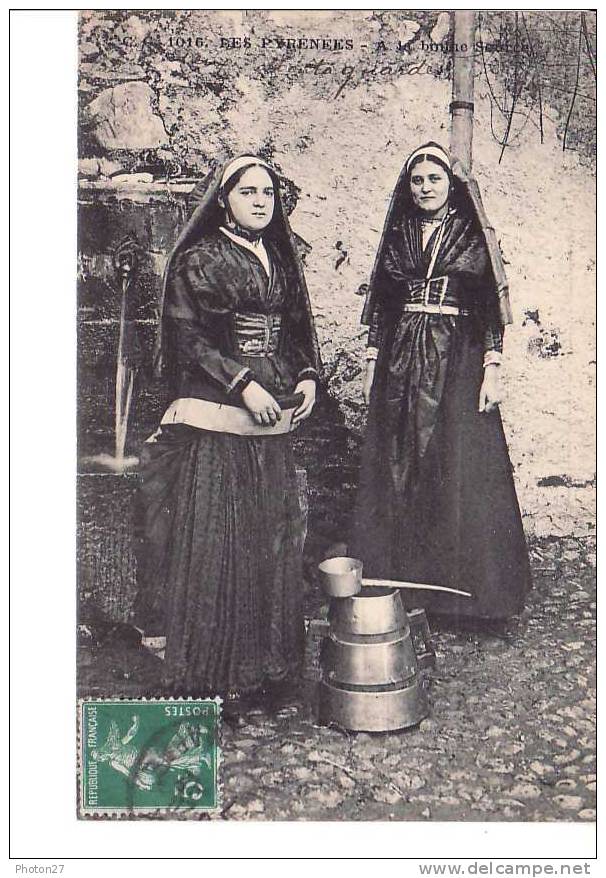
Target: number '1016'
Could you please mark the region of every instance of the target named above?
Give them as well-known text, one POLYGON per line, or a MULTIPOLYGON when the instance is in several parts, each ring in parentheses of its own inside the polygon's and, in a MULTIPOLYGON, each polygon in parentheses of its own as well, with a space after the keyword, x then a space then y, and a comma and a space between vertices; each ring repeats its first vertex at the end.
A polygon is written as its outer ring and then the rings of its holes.
POLYGON ((202 37, 195 37, 171 36, 169 39, 169 44, 171 48, 176 48, 195 47, 200 48, 204 46, 204 42, 202 37))

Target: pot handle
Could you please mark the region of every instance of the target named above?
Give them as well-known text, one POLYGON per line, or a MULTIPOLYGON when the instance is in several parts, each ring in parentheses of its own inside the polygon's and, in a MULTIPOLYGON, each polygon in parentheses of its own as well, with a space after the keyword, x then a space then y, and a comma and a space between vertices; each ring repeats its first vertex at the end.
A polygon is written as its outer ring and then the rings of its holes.
POLYGON ((443 586, 397 581, 385 579, 372 579, 362 578, 362 585, 368 587, 391 587, 400 589, 419 590, 427 590, 444 592, 472 598, 473 596, 470 592, 443 586))

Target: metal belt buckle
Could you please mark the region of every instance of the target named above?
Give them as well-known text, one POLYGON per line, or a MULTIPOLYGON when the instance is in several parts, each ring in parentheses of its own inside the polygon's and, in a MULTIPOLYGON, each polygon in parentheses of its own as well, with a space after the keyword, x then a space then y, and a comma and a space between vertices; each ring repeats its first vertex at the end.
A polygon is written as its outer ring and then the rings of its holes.
POLYGON ((242 353, 248 355, 254 355, 264 353, 265 349, 263 342, 260 338, 254 338, 243 341, 239 341, 239 346, 242 353))
POLYGON ((442 312, 442 308, 446 294, 448 285, 448 276, 442 276, 444 277, 433 278, 429 285, 434 284, 434 291, 437 295, 438 299, 438 306, 440 315, 442 312))
POLYGON ((438 295, 439 297, 439 302, 440 314, 442 311, 442 307, 444 299, 446 294, 447 282, 447 278, 439 278, 439 287, 440 287, 438 295))
POLYGON ((281 315, 236 312, 235 317, 235 332, 237 339, 238 348, 242 354, 250 356, 261 356, 272 352, 277 349, 281 320, 281 315))
POLYGON ((268 319, 269 321, 268 350, 269 353, 273 353, 278 350, 281 327, 281 317, 280 313, 275 315, 270 315, 268 319))
POLYGON ((420 295, 421 301, 417 304, 422 304, 425 299, 425 291, 426 285, 425 280, 415 279, 408 282, 408 288, 410 300, 411 303, 415 304, 414 300, 417 295, 420 295))

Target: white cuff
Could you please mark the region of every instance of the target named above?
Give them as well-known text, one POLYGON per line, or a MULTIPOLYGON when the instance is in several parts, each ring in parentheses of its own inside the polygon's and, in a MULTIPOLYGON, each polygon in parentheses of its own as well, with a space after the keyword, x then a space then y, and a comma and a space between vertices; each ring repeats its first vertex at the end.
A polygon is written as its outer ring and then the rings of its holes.
POLYGON ((372 346, 366 347, 365 358, 368 361, 375 361, 377 358, 379 353, 378 348, 372 346))
POLYGON ((319 378, 318 373, 316 369, 312 367, 307 367, 300 371, 297 377, 297 382, 304 380, 318 380, 319 378))
POLYGON ((237 388, 246 378, 248 382, 249 376, 252 381, 252 370, 247 367, 241 369, 226 388, 226 393, 228 394, 233 393, 236 388, 237 388))
POLYGON ((485 352, 484 356, 483 365, 484 368, 489 365, 494 365, 492 364, 500 365, 502 361, 502 356, 501 352, 494 350, 490 350, 485 352))

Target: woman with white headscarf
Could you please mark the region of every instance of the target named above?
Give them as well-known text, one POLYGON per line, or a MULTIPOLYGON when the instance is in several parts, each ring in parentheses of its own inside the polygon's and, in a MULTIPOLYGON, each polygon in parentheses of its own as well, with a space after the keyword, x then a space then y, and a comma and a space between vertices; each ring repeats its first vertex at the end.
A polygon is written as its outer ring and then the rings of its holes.
POLYGON ((365 575, 446 586, 471 592, 470 599, 427 590, 409 593, 411 605, 446 614, 493 619, 506 618, 521 611, 530 583, 528 555, 499 408, 503 328, 511 319, 506 290, 499 289, 468 181, 459 178, 447 152, 434 142, 417 148, 406 162, 393 193, 361 321, 369 326, 365 395, 370 406, 352 545, 363 562, 365 575))
POLYGON ((296 672, 301 658, 303 631, 300 513, 290 431, 309 416, 314 405, 319 366, 318 349, 304 276, 280 197, 279 182, 274 170, 261 159, 247 154, 210 174, 192 195, 197 205, 173 249, 166 267, 156 365, 168 377, 172 401, 144 453, 140 497, 139 588, 134 621, 147 638, 166 638, 166 682, 172 693, 221 695, 232 703, 278 684, 296 672))

